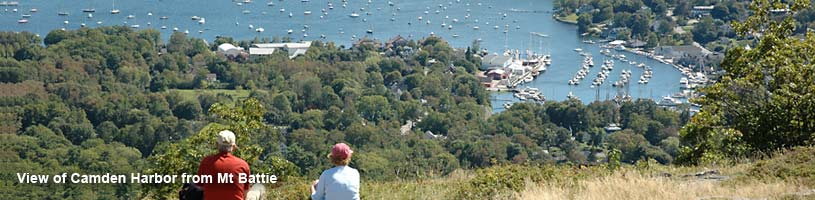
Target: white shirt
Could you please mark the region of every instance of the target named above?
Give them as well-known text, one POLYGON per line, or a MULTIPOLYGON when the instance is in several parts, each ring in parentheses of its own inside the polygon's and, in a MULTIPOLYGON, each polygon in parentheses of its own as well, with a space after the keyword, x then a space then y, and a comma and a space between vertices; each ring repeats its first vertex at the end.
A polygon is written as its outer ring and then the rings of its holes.
POLYGON ((310 196, 314 200, 349 200, 351 199, 356 200, 360 199, 359 193, 360 183, 360 177, 359 173, 356 169, 346 166, 338 166, 324 171, 320 177, 314 193, 310 196))

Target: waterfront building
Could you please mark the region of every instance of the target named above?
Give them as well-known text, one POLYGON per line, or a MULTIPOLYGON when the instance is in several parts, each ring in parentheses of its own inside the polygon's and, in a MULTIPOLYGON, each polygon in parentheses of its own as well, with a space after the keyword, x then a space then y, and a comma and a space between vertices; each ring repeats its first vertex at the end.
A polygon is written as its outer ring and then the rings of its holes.
POLYGON ((229 43, 224 43, 218 46, 218 50, 217 52, 226 56, 232 58, 238 57, 240 54, 244 53, 244 50, 229 43))
POLYGON ((512 57, 504 55, 492 54, 488 54, 482 58, 482 62, 481 69, 482 71, 486 71, 494 69, 502 69, 507 68, 511 65, 512 61, 512 57))
POLYGON ((254 44, 250 47, 249 52, 250 50, 250 55, 255 56, 269 55, 274 53, 274 51, 279 50, 283 50, 287 51, 290 59, 292 59, 300 55, 304 55, 310 47, 313 41, 301 41, 303 42, 291 43, 264 43, 254 44))

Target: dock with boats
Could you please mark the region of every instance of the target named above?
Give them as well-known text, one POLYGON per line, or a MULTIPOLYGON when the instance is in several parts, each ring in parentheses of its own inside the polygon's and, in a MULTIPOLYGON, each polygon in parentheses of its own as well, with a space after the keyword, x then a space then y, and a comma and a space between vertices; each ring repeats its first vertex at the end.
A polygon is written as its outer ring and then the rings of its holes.
POLYGON ((488 91, 511 91, 520 85, 532 82, 537 77, 546 71, 551 64, 551 56, 538 54, 528 51, 522 53, 518 50, 509 50, 501 54, 488 54, 482 56, 482 69, 478 76, 482 79, 482 83, 486 86, 488 91))

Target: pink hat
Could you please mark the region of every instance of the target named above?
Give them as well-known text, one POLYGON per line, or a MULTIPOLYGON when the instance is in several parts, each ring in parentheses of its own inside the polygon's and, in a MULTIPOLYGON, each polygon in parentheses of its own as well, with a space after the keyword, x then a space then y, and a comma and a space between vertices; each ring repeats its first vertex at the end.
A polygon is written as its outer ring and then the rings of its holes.
POLYGON ((334 145, 331 152, 331 156, 333 156, 337 158, 338 159, 346 159, 352 155, 353 151, 347 144, 343 143, 338 143, 334 145))

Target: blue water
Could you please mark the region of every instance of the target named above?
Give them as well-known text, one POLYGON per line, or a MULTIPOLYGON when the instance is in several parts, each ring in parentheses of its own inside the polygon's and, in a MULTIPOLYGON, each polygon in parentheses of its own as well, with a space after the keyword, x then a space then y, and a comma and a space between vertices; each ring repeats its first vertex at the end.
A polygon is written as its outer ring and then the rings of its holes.
MULTIPOLYGON (((570 90, 585 102, 595 101, 597 88, 590 88, 591 79, 600 71, 599 67, 592 68, 590 73, 579 86, 570 87, 567 82, 578 70, 584 58, 572 49, 581 48, 594 55, 596 65, 600 65, 605 57, 599 54, 599 44, 584 44, 576 33, 576 26, 560 23, 551 18, 552 0, 445 0, 391 0, 395 5, 390 7, 387 0, 373 0, 371 4, 364 0, 347 0, 347 7, 343 8, 341 0, 313 0, 306 2, 295 0, 279 0, 255 1, 241 6, 230 0, 210 0, 204 1, 176 0, 116 1, 114 6, 122 12, 116 15, 110 14, 114 0, 90 0, 82 1, 52 0, 20 0, 20 7, 0 7, 0 30, 33 32, 45 36, 49 31, 60 28, 77 29, 83 23, 90 27, 116 25, 138 25, 142 28, 156 28, 167 26, 161 31, 166 40, 176 26, 180 31, 189 30, 190 36, 211 40, 220 35, 241 39, 283 37, 288 36, 296 39, 317 40, 324 34, 327 40, 343 45, 350 45, 354 37, 368 37, 385 40, 398 35, 415 39, 433 34, 443 37, 456 47, 468 47, 475 39, 482 39, 481 46, 493 52, 501 52, 505 49, 526 49, 553 54, 553 64, 548 71, 526 86, 539 88, 549 100, 564 100, 570 90), (22 14, 32 14, 28 24, 17 24, 22 14), (200 24, 190 18, 197 15, 206 19, 206 24, 200 24), (94 8, 93 19, 81 10, 86 8, 94 8), (531 31, 546 34, 547 38, 532 36, 531 31), (249 26, 266 29, 261 34, 249 26), (58 16, 57 12, 70 12, 69 16, 58 16), (353 12, 360 14, 358 18, 348 17, 353 12), (31 8, 36 8, 39 12, 29 13, 31 8), (454 28, 441 27, 442 22, 454 28), (304 15, 305 10, 312 11, 311 15, 304 15), (168 20, 160 20, 160 16, 168 16, 168 20), (366 34, 367 29, 374 30, 373 34, 366 34), (274 2, 276 6, 268 6, 267 2, 274 2), (127 19, 127 15, 134 15, 135 19, 127 19), (335 9, 327 8, 330 1, 335 9), (310 28, 302 32, 305 24, 310 28), (289 29, 293 30, 293 34, 286 34, 289 29), (472 28, 479 25, 478 31, 472 28), (245 9, 251 13, 244 14, 245 9), (454 24, 453 19, 460 20, 454 24), (62 21, 70 21, 67 25, 62 21), (455 33, 460 37, 452 37, 455 33)), ((654 69, 653 77, 648 85, 635 84, 643 70, 617 60, 614 70, 600 89, 599 99, 613 98, 617 91, 610 84, 617 80, 622 69, 632 70, 631 96, 638 98, 659 98, 679 91, 680 72, 668 65, 629 53, 624 53, 630 61, 643 62, 654 69)), ((492 99, 494 111, 501 111, 503 102, 516 101, 509 93, 494 93, 492 99)), ((613 51, 616 55, 622 52, 613 51)))

